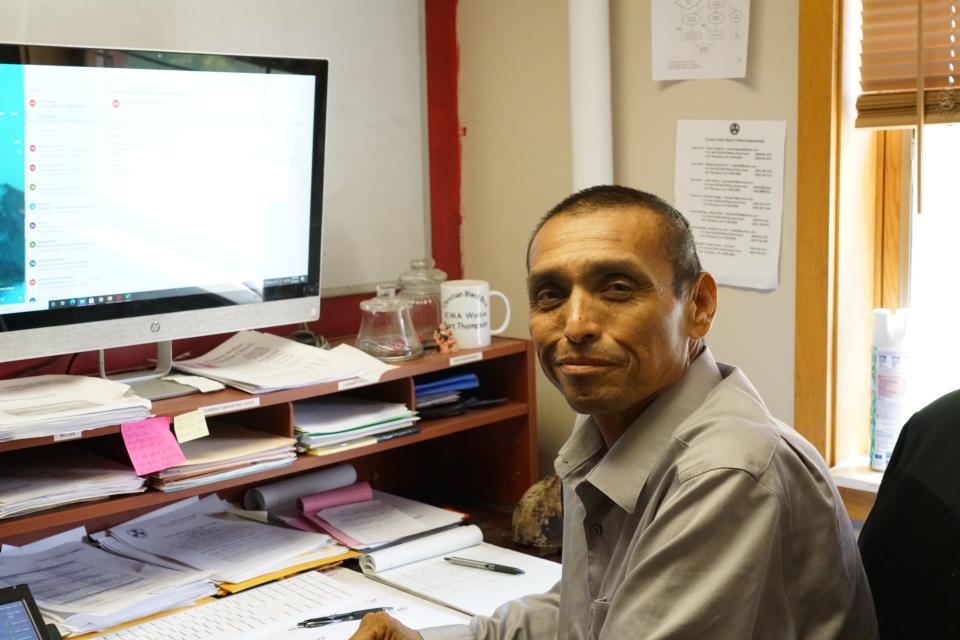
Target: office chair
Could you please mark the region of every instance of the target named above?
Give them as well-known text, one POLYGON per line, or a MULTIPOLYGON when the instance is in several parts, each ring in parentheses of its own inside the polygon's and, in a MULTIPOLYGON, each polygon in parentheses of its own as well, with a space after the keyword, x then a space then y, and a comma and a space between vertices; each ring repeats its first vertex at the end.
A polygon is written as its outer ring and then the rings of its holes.
POLYGON ((859 545, 875 603, 881 640, 960 638, 960 394, 960 390, 945 395, 913 415, 903 428, 879 488, 876 502, 865 523, 859 538, 859 545))

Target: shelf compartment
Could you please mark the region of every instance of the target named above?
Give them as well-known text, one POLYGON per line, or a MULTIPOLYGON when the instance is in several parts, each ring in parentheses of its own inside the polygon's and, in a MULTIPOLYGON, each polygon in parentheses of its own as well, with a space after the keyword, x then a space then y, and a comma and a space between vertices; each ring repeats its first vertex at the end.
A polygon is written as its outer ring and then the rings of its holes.
POLYGON ((292 464, 281 468, 176 492, 166 493, 150 489, 146 493, 123 495, 97 501, 68 505, 41 512, 0 520, 0 541, 14 545, 81 524, 87 524, 90 532, 114 525, 156 508, 189 497, 258 485, 274 479, 289 476, 378 453, 517 418, 528 415, 529 405, 523 402, 509 402, 493 408, 472 410, 460 416, 419 422, 421 429, 419 433, 386 441, 369 446, 325 456, 300 455, 292 464))

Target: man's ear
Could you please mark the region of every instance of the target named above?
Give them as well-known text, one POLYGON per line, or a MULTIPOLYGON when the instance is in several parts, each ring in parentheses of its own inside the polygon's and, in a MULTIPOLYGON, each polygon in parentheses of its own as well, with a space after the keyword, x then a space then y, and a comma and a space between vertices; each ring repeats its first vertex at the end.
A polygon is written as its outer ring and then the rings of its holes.
POLYGON ((702 271, 690 285, 687 307, 688 333, 690 338, 699 339, 705 337, 711 328, 717 307, 717 285, 712 275, 702 271))

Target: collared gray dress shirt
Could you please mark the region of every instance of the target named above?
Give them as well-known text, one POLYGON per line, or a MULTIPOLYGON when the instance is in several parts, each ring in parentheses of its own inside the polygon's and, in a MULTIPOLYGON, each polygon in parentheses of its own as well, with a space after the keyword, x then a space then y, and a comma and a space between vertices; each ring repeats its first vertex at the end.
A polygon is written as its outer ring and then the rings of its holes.
POLYGON ((551 591, 504 604, 492 618, 474 617, 469 626, 423 630, 424 638, 643 639, 871 639, 877 635, 873 604, 849 519, 820 455, 798 433, 772 417, 749 380, 737 368, 717 363, 706 348, 678 383, 655 400, 608 451, 593 420, 581 416, 554 464, 564 488, 563 572, 561 580, 551 591))

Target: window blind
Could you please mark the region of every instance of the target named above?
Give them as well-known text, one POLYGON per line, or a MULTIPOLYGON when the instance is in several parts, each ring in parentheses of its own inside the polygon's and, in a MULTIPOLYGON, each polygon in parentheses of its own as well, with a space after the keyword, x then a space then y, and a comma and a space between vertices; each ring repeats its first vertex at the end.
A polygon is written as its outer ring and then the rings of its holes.
POLYGON ((918 51, 922 54, 922 80, 924 107, 920 115, 926 123, 960 122, 960 92, 957 81, 960 77, 960 0, 863 0, 862 14, 861 67, 861 93, 857 102, 857 126, 879 127, 912 126, 919 121, 917 111, 918 71, 921 66, 918 51), (917 24, 922 6, 923 23, 917 24))

